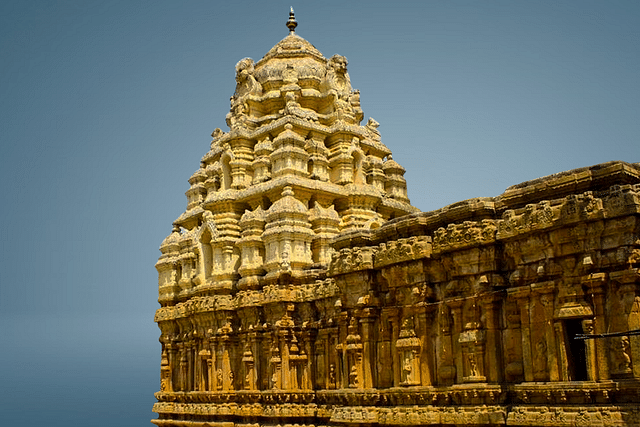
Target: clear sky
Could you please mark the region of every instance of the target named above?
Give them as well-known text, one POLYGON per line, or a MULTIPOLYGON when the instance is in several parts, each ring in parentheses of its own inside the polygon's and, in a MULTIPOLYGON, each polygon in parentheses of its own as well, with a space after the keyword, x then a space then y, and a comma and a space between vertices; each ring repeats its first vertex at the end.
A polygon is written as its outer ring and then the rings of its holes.
POLYGON ((299 33, 328 57, 338 53, 348 57, 352 86, 360 90, 364 114, 379 121, 383 141, 405 168, 411 202, 423 211, 433 210, 464 199, 498 195, 511 185, 557 172, 614 160, 640 162, 640 3, 636 1, 331 1, 108 1, 5 1, 0 4, 0 193, 2 197, 0 277, 0 412, 3 425, 91 426, 149 426, 154 391, 159 389, 160 347, 153 316, 157 306, 157 248, 186 205, 187 181, 208 149, 214 127, 227 129, 224 121, 235 86, 234 65, 245 56, 257 60, 288 33, 285 24, 291 4, 295 9, 299 33))

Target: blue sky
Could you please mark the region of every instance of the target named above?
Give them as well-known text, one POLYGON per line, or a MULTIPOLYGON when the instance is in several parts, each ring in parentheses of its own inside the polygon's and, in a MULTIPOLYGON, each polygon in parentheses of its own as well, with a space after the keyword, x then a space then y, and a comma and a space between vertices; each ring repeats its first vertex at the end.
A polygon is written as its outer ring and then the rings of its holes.
POLYGON ((418 1, 228 2, 226 1, 4 1, 0 6, 0 102, 2 141, 0 145, 0 190, 4 207, 1 213, 0 317, 3 349, 0 353, 0 411, 4 423, 20 425, 148 426, 155 392, 159 386, 160 349, 155 323, 158 246, 186 205, 187 179, 197 168, 215 127, 227 128, 224 121, 235 86, 234 65, 244 57, 260 58, 285 35, 289 6, 293 5, 299 25, 296 32, 316 46, 327 58, 338 52, 348 58, 352 86, 360 90, 364 114, 379 121, 383 142, 394 152, 394 159, 405 167, 411 203, 424 211, 433 210, 464 199, 498 195, 511 185, 553 173, 612 160, 640 162, 640 1, 418 1))

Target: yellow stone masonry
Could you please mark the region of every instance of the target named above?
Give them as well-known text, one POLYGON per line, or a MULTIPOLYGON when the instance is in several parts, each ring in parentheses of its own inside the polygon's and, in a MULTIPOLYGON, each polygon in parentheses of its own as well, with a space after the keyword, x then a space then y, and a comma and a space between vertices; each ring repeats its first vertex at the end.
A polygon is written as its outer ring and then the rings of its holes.
POLYGON ((612 162, 557 174, 511 187, 498 197, 466 200, 432 212, 421 212, 409 204, 404 171, 381 140, 377 122, 370 118, 364 125, 359 92, 352 88, 344 56, 326 57, 297 34, 293 10, 287 23, 290 33, 256 63, 247 57, 236 64, 236 87, 226 121, 230 131, 214 130, 212 145, 189 180, 186 209, 159 248, 159 307, 154 318, 161 331, 162 356, 154 424, 161 426, 366 426, 379 425, 640 426, 640 335, 633 332, 640 330, 640 163, 612 162))

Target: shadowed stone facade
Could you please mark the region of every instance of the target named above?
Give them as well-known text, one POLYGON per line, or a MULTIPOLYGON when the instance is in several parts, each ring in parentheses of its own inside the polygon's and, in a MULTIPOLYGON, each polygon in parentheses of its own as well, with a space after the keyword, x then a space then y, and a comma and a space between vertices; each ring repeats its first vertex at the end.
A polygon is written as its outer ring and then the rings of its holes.
POLYGON ((403 168, 393 160, 372 118, 363 126, 358 91, 352 89, 345 58, 338 55, 328 59, 297 34, 292 12, 288 24, 290 33, 256 63, 245 58, 236 65, 236 88, 226 120, 231 131, 214 130, 211 147, 189 181, 187 210, 175 221, 172 233, 163 241, 158 263, 160 307, 154 317, 162 333, 161 386, 154 409, 158 426, 322 426, 393 425, 640 426, 640 336, 633 334, 596 339, 574 339, 576 335, 640 330, 640 163, 613 162, 561 173, 513 186, 497 197, 466 200, 432 212, 421 212, 409 204, 403 168))

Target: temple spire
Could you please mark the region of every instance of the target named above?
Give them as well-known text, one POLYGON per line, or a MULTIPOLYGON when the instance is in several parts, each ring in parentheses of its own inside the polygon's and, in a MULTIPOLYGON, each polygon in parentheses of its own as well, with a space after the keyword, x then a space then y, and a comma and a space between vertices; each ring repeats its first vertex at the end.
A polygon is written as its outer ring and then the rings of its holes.
POLYGON ((290 31, 290 33, 294 33, 297 26, 297 22, 295 20, 294 11, 292 6, 290 9, 289 19, 286 24, 290 31))

